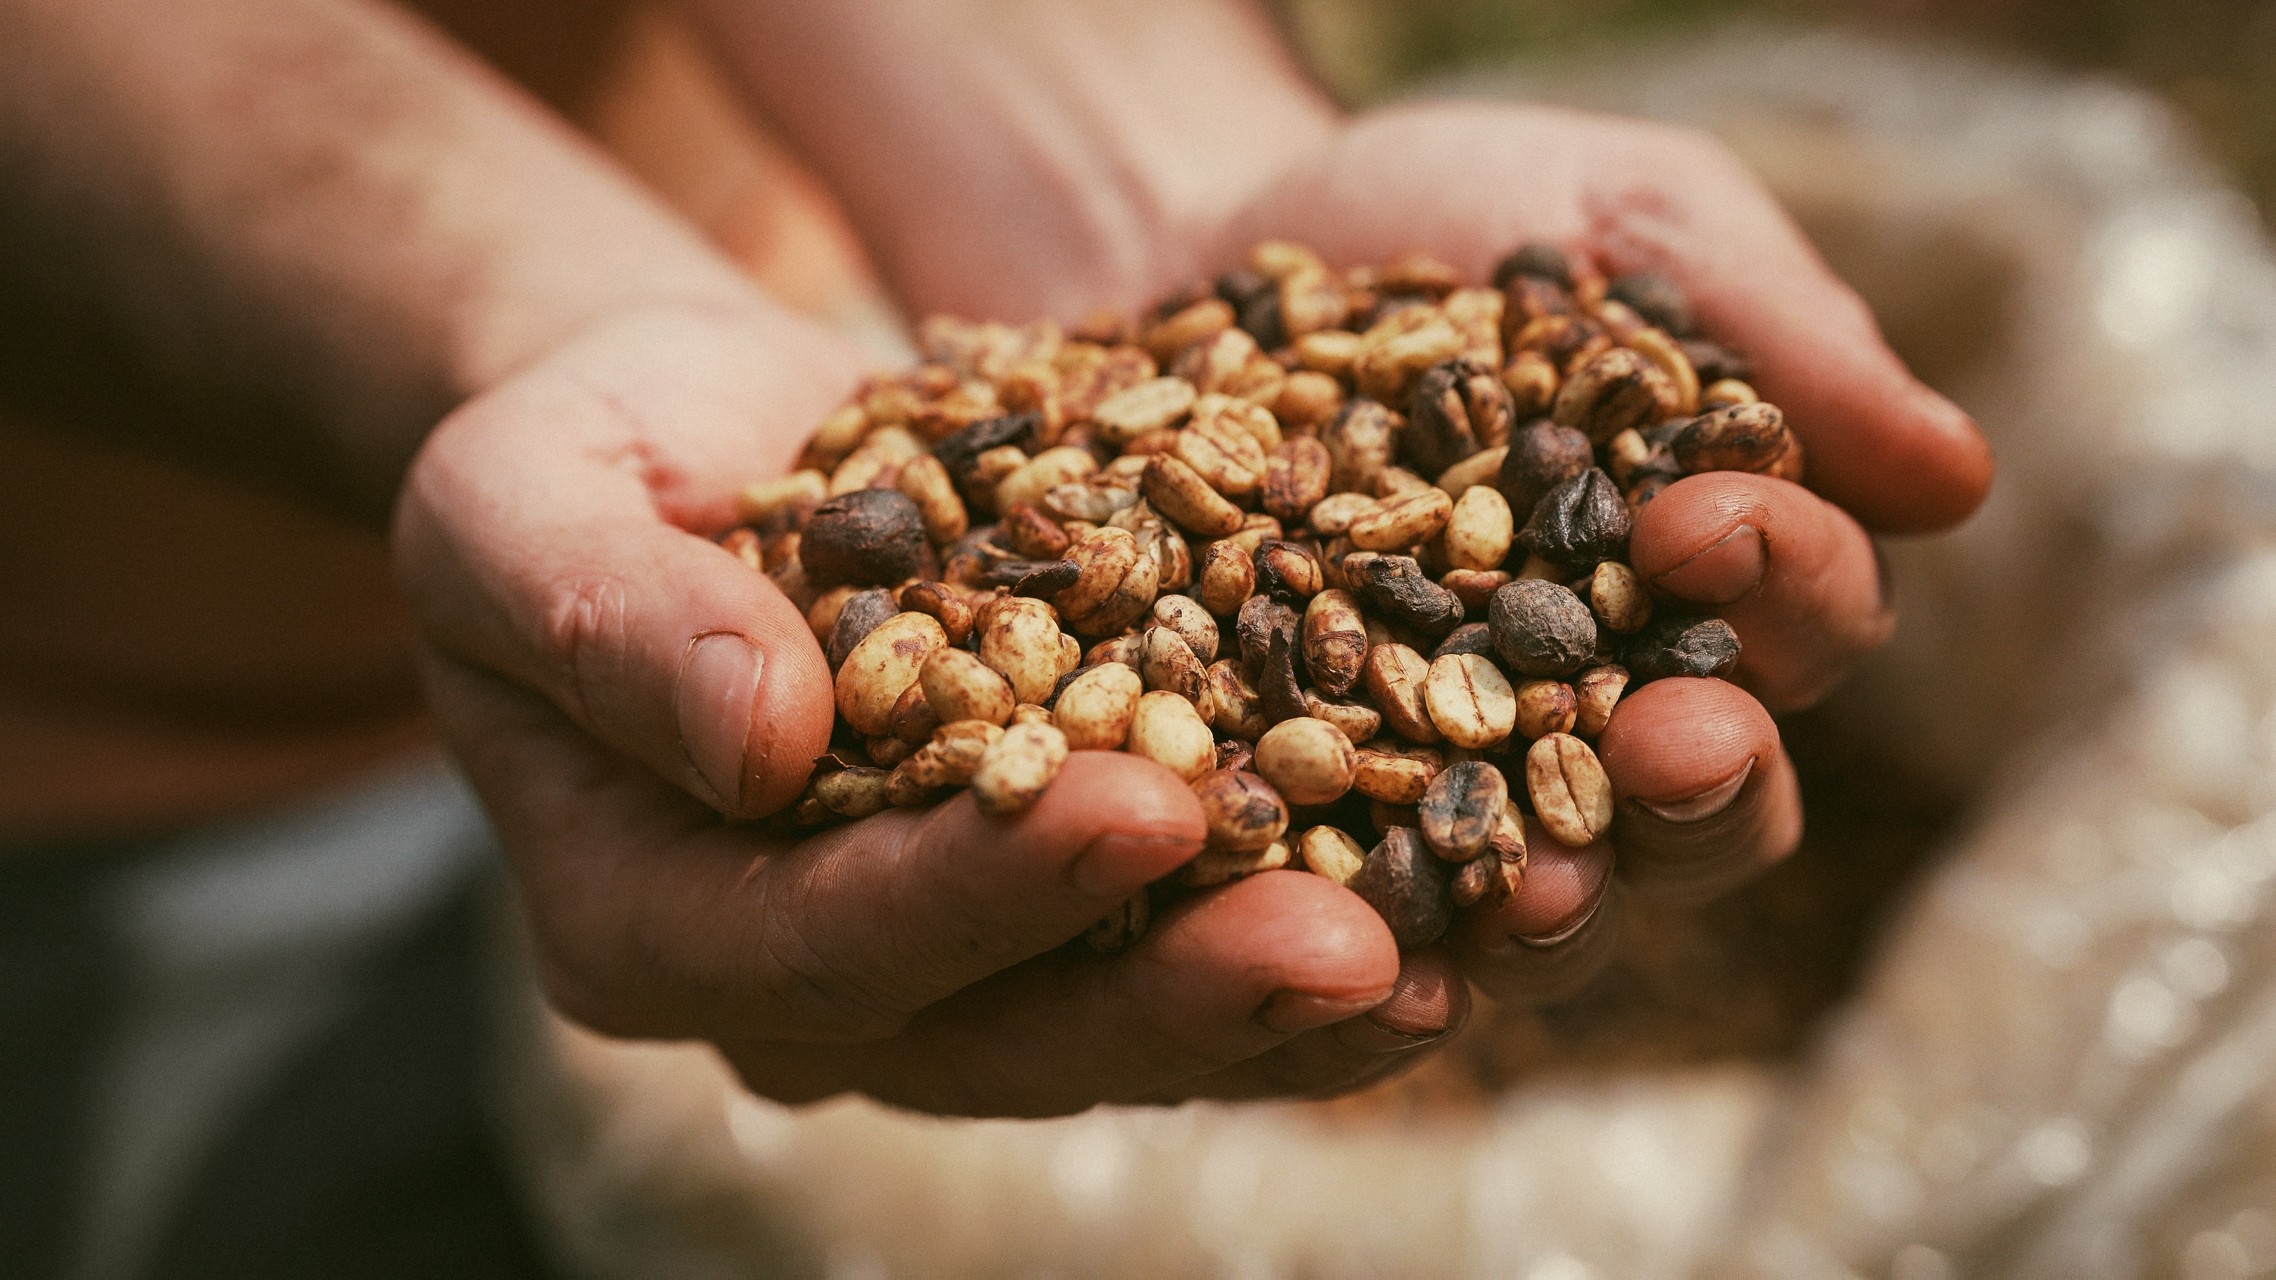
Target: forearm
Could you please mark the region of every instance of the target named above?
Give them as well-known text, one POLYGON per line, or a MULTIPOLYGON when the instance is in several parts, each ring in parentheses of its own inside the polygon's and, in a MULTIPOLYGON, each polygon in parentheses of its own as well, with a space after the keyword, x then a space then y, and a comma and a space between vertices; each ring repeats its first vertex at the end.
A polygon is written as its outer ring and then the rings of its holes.
POLYGON ((1263 12, 1244 0, 845 0, 832 4, 689 0, 754 104, 804 152, 841 198, 897 294, 914 310, 945 308, 977 315, 1079 314, 1100 305, 1129 306, 1197 270, 1201 245, 1225 215, 1326 140, 1334 109, 1305 78, 1263 12))
POLYGON ((536 107, 420 25, 366 0, 174 0, 0 0, 0 303, 0 406, 45 421, 106 430, 369 512, 381 511, 423 433, 451 406, 605 313, 664 301, 745 306, 754 296, 729 267, 536 107))

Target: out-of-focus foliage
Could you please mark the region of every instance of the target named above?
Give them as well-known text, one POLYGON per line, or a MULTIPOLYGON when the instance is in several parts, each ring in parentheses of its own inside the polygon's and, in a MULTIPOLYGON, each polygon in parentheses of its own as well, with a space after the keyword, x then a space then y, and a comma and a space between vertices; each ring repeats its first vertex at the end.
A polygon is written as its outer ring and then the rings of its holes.
POLYGON ((2164 93, 2190 118, 2210 153, 2230 168, 2270 221, 2276 223, 2276 0, 1282 0, 1290 25, 1334 90, 1355 102, 1376 98, 1418 78, 1512 58, 1587 56, 1625 39, 1668 38, 1738 20, 1842 24, 1993 49, 2069 68, 2113 72, 2164 93))

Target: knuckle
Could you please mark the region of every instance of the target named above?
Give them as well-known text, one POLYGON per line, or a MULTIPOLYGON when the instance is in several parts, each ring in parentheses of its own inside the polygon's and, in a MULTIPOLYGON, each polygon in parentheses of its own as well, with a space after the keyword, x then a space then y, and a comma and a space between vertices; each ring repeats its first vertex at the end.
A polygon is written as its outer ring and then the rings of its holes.
POLYGON ((555 582, 546 595, 539 626, 538 649, 560 673, 557 698, 575 719, 589 726, 593 691, 606 687, 619 673, 625 651, 628 620, 628 588, 621 579, 606 574, 579 574, 555 582))

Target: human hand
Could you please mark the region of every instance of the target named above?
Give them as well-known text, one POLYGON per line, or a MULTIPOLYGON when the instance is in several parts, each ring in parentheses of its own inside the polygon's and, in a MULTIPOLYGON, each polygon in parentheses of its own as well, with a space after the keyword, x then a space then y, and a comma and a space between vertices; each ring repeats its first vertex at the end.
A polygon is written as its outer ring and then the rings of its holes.
POLYGON ((892 812, 801 841, 721 819, 766 815, 794 798, 831 732, 831 674, 802 616, 772 583, 702 535, 731 524, 734 481, 785 467, 808 430, 849 388, 858 363, 849 351, 781 316, 655 311, 601 327, 461 410, 436 431, 414 465, 395 522, 398 573, 421 618, 431 704, 487 807, 516 872, 547 992, 562 1011, 606 1033, 709 1039, 758 1092, 797 1101, 853 1089, 926 1111, 1031 1115, 1077 1110, 1099 1101, 1289 1090, 1322 1058, 1388 1066, 1418 1003, 1434 1018, 1462 1009, 1462 985, 1439 963, 1401 968, 1389 938, 1364 904, 1324 880, 1292 872, 1260 877, 1167 914, 1135 948, 1110 960, 1058 946, 1200 849, 1204 825, 1192 793, 1165 769, 1133 756, 1078 752, 1044 801, 1014 820, 984 817, 966 795, 924 812, 892 812))
MULTIPOLYGON (((1620 884, 1697 899, 1727 889, 1782 859, 1800 840, 1799 790, 1769 713, 1809 706, 1889 634, 1894 618, 1869 530, 1914 533, 1956 524, 1981 501, 1992 475, 1988 449, 1965 414, 1911 377, 1885 345, 1863 303, 1828 270, 1769 196, 1730 153, 1698 134, 1658 125, 1516 104, 1438 103, 1394 108, 1358 118, 1231 218, 1201 257, 1224 263, 1254 239, 1280 235, 1312 245, 1333 262, 1384 261, 1419 247, 1477 278, 1519 241, 1547 241, 1607 275, 1658 271, 1685 289, 1706 333, 1747 353, 1764 397, 1780 405, 1805 446, 1809 487, 1740 472, 1693 475, 1666 489, 1637 515, 1630 560, 1659 594, 1724 616, 1743 640, 1735 682, 1665 679, 1623 701, 1598 745, 1620 803, 1611 841, 1575 851, 1538 838, 1517 900, 1468 913, 1454 940, 1465 972, 1487 990, 1515 998, 1554 998, 1583 984, 1610 954, 1620 884)), ((1185 262, 1196 246, 1171 244, 1158 256, 1185 262)))

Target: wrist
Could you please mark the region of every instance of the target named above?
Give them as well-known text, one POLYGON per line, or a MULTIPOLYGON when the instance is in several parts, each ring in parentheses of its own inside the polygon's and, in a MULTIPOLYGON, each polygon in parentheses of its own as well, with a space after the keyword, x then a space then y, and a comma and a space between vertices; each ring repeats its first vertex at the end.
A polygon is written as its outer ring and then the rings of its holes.
POLYGON ((1304 76, 1263 14, 1249 4, 1194 0, 1131 6, 1088 0, 924 0, 817 8, 712 0, 698 8, 757 107, 807 156, 842 200, 892 290, 909 310, 1012 317, 1046 314, 1072 319, 1100 306, 1129 307, 1205 268, 1232 213, 1325 145, 1338 125, 1336 108, 1304 76))

